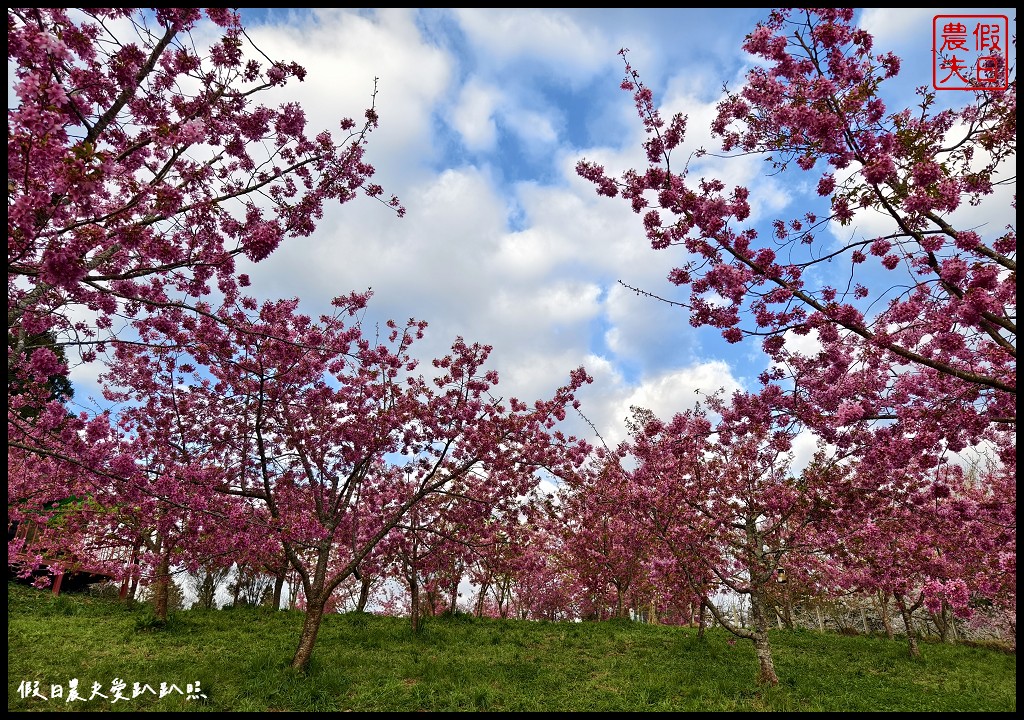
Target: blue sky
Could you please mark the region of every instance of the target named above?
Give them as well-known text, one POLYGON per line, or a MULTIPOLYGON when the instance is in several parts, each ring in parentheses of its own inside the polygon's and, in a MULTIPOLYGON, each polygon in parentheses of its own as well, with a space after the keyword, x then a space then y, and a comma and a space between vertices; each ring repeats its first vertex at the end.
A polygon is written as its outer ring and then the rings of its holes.
MULTIPOLYGON (((576 176, 575 163, 585 157, 616 171, 643 166, 642 131, 629 94, 618 87, 624 73, 619 48, 630 48, 630 61, 656 95, 666 117, 680 110, 690 115, 687 147, 717 147, 708 130, 724 82, 736 90, 752 59, 739 50, 743 38, 769 9, 345 9, 243 10, 249 35, 269 57, 302 63, 309 76, 263 102, 297 100, 306 108, 310 129, 335 128, 340 117, 361 118, 377 79, 380 126, 371 136, 367 156, 387 194, 397 194, 409 212, 403 219, 365 198, 328 210, 315 235, 286 243, 268 259, 249 269, 255 293, 264 298, 299 296, 307 313, 327 312, 331 297, 370 287, 376 292, 366 316, 367 324, 415 317, 431 324, 417 354, 424 362, 443 353, 457 335, 494 346, 490 364, 501 374, 500 394, 529 400, 547 396, 582 364, 596 380, 582 395, 584 411, 610 443, 624 438, 629 405, 643 405, 664 416, 691 406, 699 390, 753 388, 765 362, 756 343, 729 346, 712 330, 694 330, 682 310, 635 295, 618 284, 619 280, 669 298, 683 297, 664 278, 679 258, 648 246, 640 220, 623 201, 597 197, 592 185, 576 176)), ((858 22, 876 35, 876 51, 891 49, 904 59, 898 91, 908 99, 914 87, 931 83, 932 16, 939 13, 1004 13, 1015 29, 1014 10, 858 10, 858 22)), ((768 177, 760 159, 709 162, 703 171, 751 188, 755 223, 801 216, 813 199, 808 177, 768 177)), ((940 93, 940 102, 961 102, 963 93, 940 93)), ((582 422, 570 429, 589 434, 582 422)))

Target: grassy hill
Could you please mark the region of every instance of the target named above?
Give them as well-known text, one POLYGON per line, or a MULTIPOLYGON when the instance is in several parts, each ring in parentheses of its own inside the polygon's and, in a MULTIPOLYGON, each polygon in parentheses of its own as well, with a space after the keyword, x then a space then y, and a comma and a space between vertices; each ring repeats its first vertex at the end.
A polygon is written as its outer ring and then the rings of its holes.
POLYGON ((243 608, 177 613, 166 627, 156 627, 145 607, 82 595, 53 596, 47 592, 9 583, 8 613, 9 711, 613 711, 1016 711, 1016 657, 994 648, 924 643, 920 660, 909 658, 905 639, 782 630, 771 634, 780 686, 758 689, 753 647, 716 628, 700 640, 695 629, 624 622, 560 623, 479 619, 463 616, 428 619, 419 635, 412 634, 408 619, 357 614, 327 616, 307 676, 297 675, 287 667, 298 639, 302 614, 243 608), (67 701, 72 678, 84 700, 67 701), (111 688, 118 680, 124 683, 120 701, 111 688), (95 682, 103 696, 89 700, 95 682), (52 684, 60 687, 61 698, 54 698, 52 684))

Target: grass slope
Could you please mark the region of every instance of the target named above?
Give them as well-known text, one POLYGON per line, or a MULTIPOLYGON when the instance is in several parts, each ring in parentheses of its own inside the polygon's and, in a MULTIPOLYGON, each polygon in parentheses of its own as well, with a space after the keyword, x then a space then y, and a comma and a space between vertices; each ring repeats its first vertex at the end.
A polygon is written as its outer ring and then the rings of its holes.
POLYGON ((165 628, 154 627, 146 608, 83 595, 59 596, 9 583, 8 611, 9 711, 686 711, 1016 711, 1016 655, 989 648, 924 643, 920 660, 910 659, 905 640, 799 631, 775 631, 772 636, 779 686, 758 689, 753 647, 716 628, 699 640, 695 629, 644 625, 630 622, 558 623, 479 619, 462 616, 428 619, 418 636, 411 632, 408 619, 356 614, 327 616, 307 675, 294 674, 287 666, 297 643, 302 620, 301 613, 250 609, 179 612, 165 628), (70 679, 78 678, 78 692, 88 699, 94 683, 107 698, 67 702, 70 679), (125 682, 124 700, 113 701, 111 686, 117 678, 125 682), (203 699, 185 700, 188 684, 199 681, 203 699), (42 696, 22 697, 24 684, 36 681, 42 696), (173 684, 182 690, 159 698, 160 683, 173 684), (52 699, 50 685, 62 686, 62 698, 52 699), (141 696, 132 698, 134 683, 140 683, 141 696))

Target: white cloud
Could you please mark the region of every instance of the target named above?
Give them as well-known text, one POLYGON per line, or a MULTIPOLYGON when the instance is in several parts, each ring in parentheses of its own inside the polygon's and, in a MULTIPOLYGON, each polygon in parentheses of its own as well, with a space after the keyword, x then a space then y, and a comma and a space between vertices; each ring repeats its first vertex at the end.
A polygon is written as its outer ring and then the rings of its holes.
POLYGON ((811 432, 807 430, 801 430, 793 440, 791 446, 792 460, 790 466, 790 472, 795 476, 802 472, 808 465, 819 448, 819 439, 811 432))
POLYGON ((568 13, 558 10, 528 8, 514 9, 461 8, 454 11, 463 30, 483 56, 493 58, 492 62, 532 61, 558 67, 560 77, 588 75, 608 60, 604 53, 604 43, 597 32, 580 26, 568 13))
POLYGON ((801 335, 789 330, 784 333, 785 345, 786 349, 790 351, 806 357, 816 357, 821 351, 823 347, 819 337, 817 329, 813 329, 806 334, 801 335))
POLYGON ((626 438, 624 421, 631 416, 630 407, 648 408, 657 416, 667 420, 677 413, 692 409, 703 396, 721 388, 727 395, 742 388, 727 364, 721 360, 697 363, 643 379, 636 387, 620 386, 598 413, 605 438, 609 443, 621 441, 626 438))
POLYGON ((501 315, 518 317, 535 324, 562 325, 572 323, 586 322, 595 316, 598 310, 598 296, 601 290, 596 284, 560 281, 551 286, 540 288, 530 295, 499 290, 493 300, 501 315))
POLYGON ((504 118, 506 129, 518 138, 527 152, 534 156, 549 152, 551 147, 559 140, 559 131, 555 118, 550 115, 524 108, 512 108, 505 113, 504 118))
POLYGON ((887 8, 865 8, 859 20, 859 27, 868 32, 874 37, 873 51, 877 53, 904 44, 909 39, 920 38, 931 43, 932 18, 943 11, 932 8, 887 8))
POLYGON ((361 121, 376 83, 375 105, 381 124, 371 135, 366 157, 378 170, 377 180, 393 193, 416 185, 422 179, 421 164, 435 160, 440 149, 432 140, 431 116, 436 105, 446 94, 452 81, 454 58, 421 36, 414 9, 396 8, 382 9, 368 16, 345 8, 325 8, 291 16, 291 22, 249 26, 248 33, 260 49, 273 59, 299 62, 308 71, 304 82, 292 82, 272 95, 268 93, 263 102, 297 101, 303 105, 311 128, 335 130, 342 116, 361 121))
POLYGON ((497 140, 497 129, 494 115, 501 98, 499 91, 495 88, 486 86, 474 79, 466 83, 462 88, 455 106, 451 114, 453 127, 460 133, 463 142, 471 151, 492 150, 497 140))

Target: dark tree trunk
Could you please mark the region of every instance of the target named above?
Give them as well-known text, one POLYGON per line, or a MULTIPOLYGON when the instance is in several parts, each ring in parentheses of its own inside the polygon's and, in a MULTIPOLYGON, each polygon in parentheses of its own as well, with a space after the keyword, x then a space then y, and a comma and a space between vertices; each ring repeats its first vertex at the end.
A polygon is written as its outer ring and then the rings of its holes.
POLYGON ((771 646, 768 637, 767 630, 755 633, 754 641, 755 649, 759 664, 759 671, 757 679, 758 683, 769 685, 778 685, 779 680, 774 668, 771 646))
POLYGON ((914 626, 912 616, 912 610, 907 606, 904 596, 900 595, 894 595, 903 619, 907 634, 909 650, 911 657, 920 657, 920 651, 914 626))
POLYGON ((122 584, 119 597, 123 601, 131 601, 135 599, 135 593, 137 588, 138 576, 136 565, 137 564, 143 543, 141 537, 134 546, 130 557, 129 570, 122 584))
POLYGON ((327 544, 319 547, 317 562, 313 573, 303 585, 306 592, 306 609, 299 644, 291 664, 292 669, 304 673, 307 669, 317 638, 327 603, 336 585, 328 585, 327 580, 327 570, 330 558, 331 546, 327 544))
POLYGON ((953 642, 955 639, 955 634, 954 619, 951 612, 948 603, 944 602, 939 613, 931 613, 932 619, 939 633, 940 641, 944 643, 953 642))
POLYGON ((486 582, 481 585, 476 604, 476 617, 482 617, 486 602, 486 595, 489 589, 489 583, 486 582))
POLYGON ((232 603, 232 607, 238 607, 238 599, 241 592, 243 571, 241 564, 236 564, 236 573, 235 582, 233 588, 232 603))
POLYGON ((273 598, 273 606, 275 610, 281 609, 281 604, 283 589, 286 579, 288 568, 287 564, 284 565, 275 572, 275 580, 273 598))
POLYGON ((364 612, 368 602, 370 592, 371 578, 368 573, 363 573, 360 579, 360 591, 356 606, 356 612, 364 612))
POLYGON ((420 627, 420 596, 418 579, 415 572, 412 572, 409 577, 410 590, 411 620, 412 629, 414 633, 418 632, 420 627))
POLYGON ((450 591, 450 601, 449 612, 452 616, 456 615, 458 608, 458 596, 459 580, 456 580, 453 584, 450 591))
POLYGON ((133 600, 137 597, 139 579, 138 574, 133 574, 129 586, 126 596, 126 600, 133 600))
POLYGON ((511 584, 511 577, 505 574, 502 578, 498 586, 500 590, 498 600, 498 604, 499 616, 503 619, 507 618, 510 605, 509 599, 511 584))

